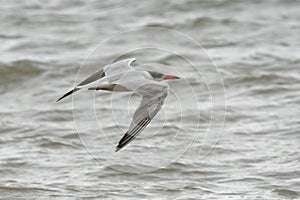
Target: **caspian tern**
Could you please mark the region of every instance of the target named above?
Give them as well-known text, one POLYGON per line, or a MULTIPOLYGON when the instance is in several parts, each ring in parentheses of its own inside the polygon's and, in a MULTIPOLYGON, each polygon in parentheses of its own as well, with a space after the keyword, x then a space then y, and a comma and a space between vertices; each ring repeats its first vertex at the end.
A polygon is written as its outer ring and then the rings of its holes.
POLYGON ((116 147, 116 152, 120 150, 134 139, 135 139, 138 134, 143 131, 160 110, 168 94, 169 86, 166 82, 160 82, 164 80, 179 79, 179 77, 172 75, 166 75, 160 72, 135 70, 131 65, 136 59, 134 58, 128 58, 105 66, 79 83, 76 87, 71 90, 57 100, 58 101, 66 97, 83 88, 88 88, 88 90, 97 90, 120 91, 129 91, 134 92, 142 96, 141 103, 134 113, 132 121, 128 130, 121 139, 116 147), (96 84, 93 86, 90 84, 96 84))

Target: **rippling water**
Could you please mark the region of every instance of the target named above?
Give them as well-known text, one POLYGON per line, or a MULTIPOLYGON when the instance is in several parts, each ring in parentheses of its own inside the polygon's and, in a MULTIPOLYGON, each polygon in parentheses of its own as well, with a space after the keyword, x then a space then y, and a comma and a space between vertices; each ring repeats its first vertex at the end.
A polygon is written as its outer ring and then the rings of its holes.
POLYGON ((58 1, 23 1, 1 1, 0 39, 1 43, 0 68, 0 112, 1 116, 0 149, 0 197, 7 199, 17 198, 32 199, 71 199, 75 198, 116 199, 300 199, 300 139, 299 135, 300 97, 300 23, 300 7, 298 1, 281 0, 267 1, 232 1, 228 0, 206 1, 185 0, 176 2, 162 1, 58 1), (163 71, 165 66, 184 77, 182 82, 171 83, 172 90, 163 109, 144 133, 121 152, 115 153, 114 147, 128 127, 132 113, 138 104, 138 97, 129 94, 93 93, 84 91, 59 103, 55 102, 58 97, 73 86, 76 76, 77 81, 101 66, 119 57, 135 56, 138 64, 155 63, 163 71), (90 52, 101 42, 115 34, 129 30, 136 30, 124 33, 99 47, 86 59, 90 52), (200 77, 186 60, 192 60, 200 71, 200 77), (226 103, 226 119, 221 136, 222 120, 226 103), (207 131, 212 120, 211 115, 215 116, 211 131, 207 131), (225 87, 226 100, 222 99, 223 94, 222 79, 225 87), (200 43, 206 50, 201 49, 191 38, 200 43), (209 56, 219 68, 217 72, 209 56), (161 49, 153 48, 157 44, 161 44, 161 49), (180 111, 178 101, 183 106, 180 111), (218 100, 213 103, 212 97, 218 100))

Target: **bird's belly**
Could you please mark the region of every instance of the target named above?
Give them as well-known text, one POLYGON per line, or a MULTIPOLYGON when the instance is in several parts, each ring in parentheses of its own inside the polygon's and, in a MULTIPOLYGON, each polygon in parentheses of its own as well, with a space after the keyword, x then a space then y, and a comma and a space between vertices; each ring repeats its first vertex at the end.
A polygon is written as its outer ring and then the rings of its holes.
POLYGON ((120 92, 131 91, 126 88, 122 86, 115 84, 102 84, 104 85, 99 85, 95 87, 89 88, 89 90, 101 90, 112 91, 116 91, 120 92))
POLYGON ((120 92, 131 91, 126 88, 122 86, 115 84, 113 84, 109 86, 109 90, 114 91, 118 91, 120 92))

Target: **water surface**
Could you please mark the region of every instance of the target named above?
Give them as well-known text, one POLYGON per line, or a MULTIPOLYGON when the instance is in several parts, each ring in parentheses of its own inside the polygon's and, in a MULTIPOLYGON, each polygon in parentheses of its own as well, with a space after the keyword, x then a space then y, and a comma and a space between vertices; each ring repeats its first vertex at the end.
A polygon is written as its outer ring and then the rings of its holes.
MULTIPOLYGON (((1 43, 0 68, 0 116, 0 197, 7 199, 17 198, 32 199, 72 199, 76 198, 101 199, 300 199, 300 139, 299 135, 300 95, 299 47, 300 43, 300 9, 298 1, 277 0, 273 1, 200 1, 186 0, 178 2, 160 1, 57 1, 1 1, 0 39, 1 43), (164 108, 150 126, 148 130, 121 152, 115 153, 114 147, 128 127, 133 112, 138 103, 138 97, 129 94, 91 93, 84 91, 75 96, 59 103, 55 102, 57 98, 74 85, 75 79, 79 80, 94 70, 120 56, 135 56, 138 64, 155 63, 168 67, 183 76, 184 81, 170 84, 182 103, 182 110, 178 109, 178 103, 175 95, 170 94, 164 108), (82 62, 95 46, 115 33, 137 29, 148 29, 108 42, 92 54, 76 74, 82 62), (221 137, 218 132, 206 135, 211 119, 211 111, 219 120, 224 116, 223 103, 227 106, 226 122, 221 137), (162 49, 145 48, 140 50, 134 49, 139 45, 157 44, 162 39, 162 48, 173 48, 199 68, 202 75, 202 79, 184 59, 162 49), (210 90, 220 101, 224 91, 208 56, 212 58, 218 68, 225 86, 226 101, 216 102, 213 109, 205 82, 211 86, 210 90), (173 40, 176 31, 169 35, 161 32, 163 28, 173 29, 197 40, 207 51, 202 50, 195 44, 187 42, 184 38, 173 40), (190 86, 195 89, 195 99, 190 98, 191 94, 190 86), (150 32, 148 27, 159 27, 156 31, 150 32), (112 101, 114 114, 110 112, 112 101), (129 52, 120 55, 121 50, 129 52)), ((223 125, 222 120, 214 122, 213 127, 216 132, 223 125)))

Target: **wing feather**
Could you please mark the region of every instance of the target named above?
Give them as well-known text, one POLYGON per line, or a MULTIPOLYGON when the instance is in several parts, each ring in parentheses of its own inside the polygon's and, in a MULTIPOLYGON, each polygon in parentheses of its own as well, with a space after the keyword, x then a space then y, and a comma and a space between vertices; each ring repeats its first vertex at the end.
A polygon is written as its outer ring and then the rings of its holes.
POLYGON ((106 76, 112 76, 119 73, 124 73, 125 71, 129 71, 133 69, 130 65, 137 59, 133 58, 129 58, 127 59, 121 60, 106 66, 94 73, 89 76, 79 83, 76 87, 69 91, 57 100, 57 102, 66 97, 80 90, 81 89, 85 86, 98 80, 106 76))
POLYGON ((134 69, 131 66, 131 64, 137 59, 133 58, 129 58, 127 59, 121 60, 108 65, 103 68, 104 71, 107 76, 112 76, 114 75, 123 73, 134 69))
POLYGON ((168 88, 167 86, 160 83, 154 83, 156 84, 151 83, 153 84, 147 84, 143 86, 140 87, 137 92, 143 95, 142 100, 140 105, 135 112, 130 126, 128 131, 127 131, 119 142, 116 148, 116 151, 118 151, 124 147, 134 139, 135 139, 137 135, 143 131, 160 110, 166 97, 168 93, 168 88))

